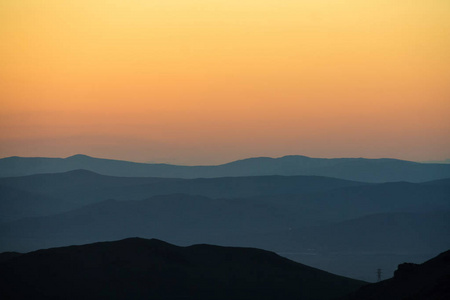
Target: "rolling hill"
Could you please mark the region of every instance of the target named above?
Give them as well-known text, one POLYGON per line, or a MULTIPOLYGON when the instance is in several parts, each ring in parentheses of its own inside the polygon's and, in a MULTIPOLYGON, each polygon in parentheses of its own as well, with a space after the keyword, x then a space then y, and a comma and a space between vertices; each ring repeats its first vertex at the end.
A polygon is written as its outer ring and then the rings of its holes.
POLYGON ((265 157, 245 159, 225 164, 213 166, 183 166, 164 164, 152 164, 95 158, 84 155, 75 155, 67 158, 35 158, 11 157, 0 159, 0 177, 22 176, 43 173, 57 173, 80 169, 84 169, 105 175, 133 177, 199 178, 247 176, 282 175, 290 176, 295 175, 307 175, 333 177, 356 181, 375 182, 402 181, 419 182, 435 180, 450 177, 450 164, 428 164, 392 159, 339 158, 330 159, 318 158, 312 158, 304 156, 286 156, 279 158, 269 158, 265 157))
POLYGON ((373 184, 316 176, 271 176, 177 179, 145 177, 118 177, 101 175, 85 170, 76 170, 63 173, 33 175, 18 177, 0 178, 0 207, 3 208, 0 215, 0 221, 14 220, 23 217, 43 216, 75 209, 85 205, 96 203, 110 199, 123 200, 141 200, 157 195, 167 195, 177 193, 205 196, 213 199, 251 198, 255 201, 269 202, 279 207, 288 207, 302 216, 307 224, 306 220, 337 221, 374 213, 395 212, 418 212, 450 209, 450 183, 448 179, 422 183, 399 182, 378 184, 373 184), (301 211, 308 211, 308 215, 302 214, 301 211))
POLYGON ((150 240, 131 238, 125 240, 42 250, 20 255, 16 253, 0 263, 0 289, 4 299, 196 299, 302 299, 321 300, 330 299, 347 294, 361 286, 364 282, 338 276, 294 262, 267 251, 249 248, 235 248, 206 245, 197 245, 186 247, 179 247, 154 239, 150 240))
POLYGON ((294 194, 323 191, 341 187, 367 185, 367 183, 317 176, 276 176, 230 177, 213 178, 181 179, 146 177, 120 177, 100 175, 87 170, 76 170, 63 173, 49 174, 41 174, 18 177, 0 178, 0 185, 65 199, 77 200, 81 203, 88 198, 94 202, 112 198, 119 200, 140 200, 155 195, 171 194, 176 193, 197 194, 215 198, 222 197, 245 197, 282 194, 294 194))
POLYGON ((26 217, 47 215, 70 210, 89 204, 100 202, 108 199, 127 200, 141 200, 152 196, 179 193, 195 195, 201 195, 213 198, 257 197, 284 194, 300 194, 334 189, 339 187, 358 186, 366 183, 314 176, 273 176, 237 177, 198 179, 175 179, 144 177, 143 178, 106 176, 83 170, 76 170, 63 173, 33 175, 20 177, 0 178, 0 208, 2 208, 0 215, 0 221, 6 221, 26 217))
POLYGON ((315 209, 295 202, 272 202, 272 198, 213 199, 202 196, 176 194, 172 195, 155 196, 142 201, 120 201, 110 200, 90 205, 64 213, 42 217, 28 218, 0 224, 0 251, 30 251, 43 248, 121 239, 133 236, 162 239, 176 244, 187 245, 198 243, 207 243, 228 246, 256 247, 281 253, 287 257, 335 273, 369 281, 375 278, 371 273, 381 266, 389 275, 403 257, 411 258, 412 262, 420 262, 450 247, 450 211, 422 213, 407 213, 397 212, 369 215, 344 221, 312 226, 311 224, 321 224, 316 219, 326 219, 330 212, 315 209))
POLYGON ((176 194, 175 195, 157 196, 142 201, 121 201, 109 200, 64 213, 41 217, 27 218, 15 221, 0 223, 0 231, 1 251, 29 251, 41 248, 125 238, 131 236, 154 237, 185 245, 204 242, 222 245, 228 245, 257 247, 274 251, 306 251, 313 248, 315 252, 333 252, 414 253, 428 253, 450 248, 450 211, 423 213, 394 213, 372 214, 348 220, 321 225, 311 226, 312 221, 305 224, 303 218, 308 218, 312 211, 299 208, 293 211, 291 207, 249 199, 211 199, 206 197, 176 194))

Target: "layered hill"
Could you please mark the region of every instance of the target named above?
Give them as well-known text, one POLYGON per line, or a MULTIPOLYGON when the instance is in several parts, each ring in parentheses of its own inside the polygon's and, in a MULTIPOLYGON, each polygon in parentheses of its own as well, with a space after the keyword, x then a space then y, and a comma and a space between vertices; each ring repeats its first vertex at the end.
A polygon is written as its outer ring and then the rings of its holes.
POLYGON ((11 187, 0 185, 0 221, 9 221, 26 217, 48 215, 64 211, 68 208, 78 207, 76 203, 71 203, 70 200, 66 201, 50 196, 11 187))
POLYGON ((357 300, 361 299, 372 300, 386 300, 409 299, 419 300, 440 299, 450 299, 450 251, 447 251, 420 265, 409 263, 400 264, 394 274, 393 278, 373 284, 361 287, 358 291, 346 299, 350 300, 357 300))
POLYGON ((196 179, 176 179, 145 177, 118 177, 101 175, 85 170, 76 170, 63 173, 51 174, 42 174, 19 177, 0 178, 0 207, 4 208, 0 215, 0 221, 16 219, 20 217, 26 217, 46 215, 57 212, 61 212, 109 199, 124 200, 141 200, 152 196, 178 193, 207 196, 213 198, 231 198, 254 197, 321 192, 343 187, 368 185, 364 183, 316 176, 271 176, 235 177, 196 179))
POLYGON ((450 247, 449 242, 450 179, 442 179, 420 183, 400 182, 368 183, 316 176, 265 176, 186 179, 145 177, 121 177, 101 175, 85 170, 76 170, 63 173, 0 178, 0 223, 0 251, 29 251, 43 248, 126 238, 130 236, 154 237, 178 244, 209 243, 227 246, 245 246, 261 248, 279 252, 288 257, 334 273, 369 281, 374 279, 374 270, 381 267, 389 277, 400 260, 419 263, 450 247), (346 273, 350 262, 352 273, 346 273))
MULTIPOLYGON (((368 215, 344 221, 336 221, 336 215, 341 210, 345 212, 348 204, 344 200, 341 206, 335 205, 330 210, 313 203, 304 203, 296 199, 277 197, 257 198, 215 199, 202 196, 176 194, 153 197, 138 201, 124 201, 108 200, 63 213, 0 223, 0 251, 29 251, 45 248, 127 238, 131 236, 154 237, 182 245, 206 243, 228 246, 243 246, 260 248, 278 252, 287 257, 335 273, 368 281, 375 280, 374 271, 382 267, 387 277, 391 276, 397 264, 405 259, 419 263, 450 247, 450 210, 424 213, 394 212, 368 215)), ((362 200, 357 212, 362 212, 368 202, 362 200)), ((371 212, 371 206, 367 205, 367 211, 371 212)))
POLYGON ((429 164, 393 159, 338 158, 334 159, 312 158, 304 156, 287 156, 279 158, 271 158, 265 157, 245 159, 225 164, 213 166, 184 166, 164 164, 151 164, 95 158, 84 155, 76 155, 66 158, 35 158, 11 157, 0 159, 0 177, 31 175, 39 173, 56 173, 79 169, 84 169, 106 175, 134 177, 201 178, 240 176, 285 175, 309 175, 333 177, 358 181, 377 182, 400 181, 421 182, 450 177, 450 164, 429 164))
POLYGON ((102 175, 84 170, 76 170, 63 173, 49 174, 41 174, 18 177, 0 178, 0 185, 66 199, 78 199, 81 203, 86 197, 98 201, 113 198, 120 200, 140 200, 150 196, 178 193, 195 194, 216 198, 221 197, 245 197, 282 194, 294 194, 324 191, 342 187, 367 185, 367 183, 317 176, 280 176, 276 175, 270 176, 205 178, 191 179, 180 179, 145 177, 119 177, 102 175))
POLYGON ((133 238, 114 242, 108 242, 43 250, 20 255, 14 254, 0 262, 0 290, 4 299, 196 299, 310 299, 321 300, 330 299, 347 294, 365 284, 360 281, 338 276, 294 262, 267 251, 249 248, 235 248, 206 245, 197 245, 186 247, 178 247, 155 239, 149 240, 133 238))
POLYGON ((450 179, 421 183, 398 182, 379 184, 373 184, 316 176, 269 176, 181 179, 142 177, 118 177, 101 175, 85 170, 77 170, 63 173, 34 175, 18 177, 0 178, 0 221, 7 221, 26 217, 43 216, 75 209, 85 205, 96 203, 110 199, 123 200, 141 200, 157 195, 167 195, 177 193, 204 196, 215 199, 241 199, 248 198, 255 202, 270 203, 284 209, 288 207, 297 213, 307 223, 312 220, 337 221, 375 213, 398 212, 423 212, 450 209, 450 179))
POLYGON ((243 245, 279 251, 301 251, 308 249, 325 252, 343 251, 348 252, 421 253, 450 248, 450 242, 447 238, 450 234, 450 214, 446 211, 423 213, 394 213, 374 214, 345 221, 313 226, 320 220, 327 220, 330 212, 287 200, 277 202, 272 199, 212 199, 207 197, 181 194, 174 195, 156 196, 140 201, 122 201, 108 200, 71 211, 55 215, 23 219, 0 224, 0 239, 3 251, 27 251, 46 247, 125 238, 131 236, 155 237, 177 243, 188 244, 203 242, 225 245, 243 245))

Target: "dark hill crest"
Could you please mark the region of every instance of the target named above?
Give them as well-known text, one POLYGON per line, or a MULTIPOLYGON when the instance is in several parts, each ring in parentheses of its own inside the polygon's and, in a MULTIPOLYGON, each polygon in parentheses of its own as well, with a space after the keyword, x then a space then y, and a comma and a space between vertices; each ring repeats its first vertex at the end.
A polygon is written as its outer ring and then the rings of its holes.
POLYGON ((423 300, 438 299, 450 299, 450 250, 449 250, 421 264, 404 263, 399 265, 394 274, 393 278, 376 283, 367 285, 362 287, 347 299, 356 300, 362 299, 373 300, 386 300, 409 299, 423 300))
POLYGON ((103 242, 85 245, 46 249, 20 255, 0 263, 0 287, 4 296, 8 299, 168 299, 209 299, 285 299, 324 300, 343 295, 361 286, 363 282, 341 277, 296 263, 267 251, 248 248, 237 248, 202 245, 179 247, 154 239, 131 238, 113 242, 103 242))

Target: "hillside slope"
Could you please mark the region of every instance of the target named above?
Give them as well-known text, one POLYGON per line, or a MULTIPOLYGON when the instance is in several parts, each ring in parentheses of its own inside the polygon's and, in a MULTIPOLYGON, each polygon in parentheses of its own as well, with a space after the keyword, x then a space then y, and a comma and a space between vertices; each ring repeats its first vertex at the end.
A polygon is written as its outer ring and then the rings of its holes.
POLYGON ((358 291, 348 298, 348 300, 357 300, 361 299, 372 300, 394 300, 401 299, 424 300, 439 300, 450 299, 450 251, 447 251, 420 265, 408 263, 400 264, 395 272, 394 277, 387 280, 361 287, 358 291))
POLYGON ((361 286, 363 282, 338 276, 293 262, 270 252, 249 248, 235 248, 204 245, 196 245, 188 247, 179 247, 157 240, 147 240, 135 238, 125 240, 42 250, 13 257, 0 264, 0 286, 4 299, 189 299, 284 299, 323 300, 346 294, 361 286))

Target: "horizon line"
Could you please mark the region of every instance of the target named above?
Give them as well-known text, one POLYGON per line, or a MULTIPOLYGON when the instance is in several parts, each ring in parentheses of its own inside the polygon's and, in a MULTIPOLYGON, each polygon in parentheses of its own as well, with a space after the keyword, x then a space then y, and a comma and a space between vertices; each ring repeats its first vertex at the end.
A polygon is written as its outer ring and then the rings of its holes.
POLYGON ((241 161, 256 159, 270 159, 274 160, 286 158, 291 157, 302 157, 308 159, 324 159, 328 160, 335 159, 355 159, 378 160, 387 160, 385 159, 393 160, 406 161, 419 163, 436 164, 450 164, 450 158, 446 158, 442 160, 422 160, 418 161, 402 159, 390 157, 379 157, 375 158, 361 157, 314 157, 298 154, 290 154, 277 157, 264 156, 260 156, 248 157, 240 159, 232 160, 227 162, 216 164, 178 164, 167 162, 139 161, 135 161, 123 159, 115 158, 110 158, 87 155, 87 154, 78 153, 64 157, 40 156, 20 156, 16 155, 10 156, 0 157, 0 159, 20 158, 29 159, 68 159, 78 157, 83 157, 97 159, 120 161, 140 164, 159 165, 189 166, 217 166, 224 165, 241 161))

